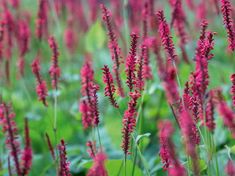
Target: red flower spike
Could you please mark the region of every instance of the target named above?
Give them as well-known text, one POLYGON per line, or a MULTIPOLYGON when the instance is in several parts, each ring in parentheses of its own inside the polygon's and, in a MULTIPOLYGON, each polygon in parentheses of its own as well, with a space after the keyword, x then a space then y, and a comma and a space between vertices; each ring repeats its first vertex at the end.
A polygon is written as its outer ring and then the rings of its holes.
POLYGON ((71 18, 69 18, 67 23, 67 27, 65 31, 64 32, 64 42, 66 46, 71 53, 74 53, 78 42, 77 41, 77 36, 75 32, 74 27, 73 19, 71 18))
POLYGON ((192 104, 191 100, 192 98, 190 94, 190 91, 189 84, 187 81, 185 84, 184 93, 183 91, 183 96, 184 106, 188 107, 189 110, 193 109, 192 108, 192 104))
POLYGON ((214 100, 214 93, 212 90, 210 91, 208 97, 209 95, 206 106, 205 123, 206 127, 207 125, 208 130, 212 132, 213 133, 215 128, 214 115, 214 107, 215 109, 213 98, 214 100))
POLYGON ((41 102, 46 106, 48 105, 46 99, 46 98, 48 94, 46 83, 45 81, 41 79, 40 70, 40 65, 39 58, 36 58, 32 63, 31 65, 32 69, 32 71, 34 74, 36 78, 37 82, 36 90, 38 97, 39 101, 43 101, 41 102))
POLYGON ((201 95, 198 84, 197 85, 196 79, 196 75, 195 73, 191 73, 190 79, 190 83, 191 87, 190 88, 192 93, 191 100, 192 105, 191 109, 193 118, 195 122, 198 122, 199 118, 202 120, 203 120, 203 109, 201 95))
POLYGON ((167 121, 162 121, 158 124, 159 134, 158 134, 160 142, 160 152, 159 154, 163 163, 164 164, 163 169, 168 171, 168 174, 172 176, 186 176, 186 172, 184 168, 176 157, 175 148, 174 150, 174 145, 171 139, 174 131, 173 124, 172 126, 171 122, 166 120, 167 121))
MULTIPOLYGON (((235 115, 233 111, 232 111, 224 100, 220 100, 217 105, 217 109, 223 120, 225 126, 231 131, 233 138, 235 138, 235 115)), ((220 92, 219 92, 220 94, 222 93, 220 92)))
POLYGON ((207 18, 207 12, 208 12, 205 1, 204 0, 200 0, 200 1, 196 8, 196 16, 195 27, 199 27, 200 23, 207 18))
POLYGON ((195 69, 196 82, 197 86, 198 86, 201 93, 201 97, 204 97, 204 95, 208 86, 209 82, 208 65, 208 60, 212 58, 214 54, 210 54, 210 52, 213 48, 214 43, 213 42, 213 33, 209 32, 208 31, 206 38, 203 43, 200 44, 200 52, 197 52, 196 59, 196 71, 195 69))
POLYGON ((137 41, 138 37, 136 33, 133 33, 129 36, 131 36, 131 46, 128 56, 126 60, 126 70, 125 70, 127 77, 127 82, 126 80, 127 85, 129 88, 130 92, 132 91, 136 83, 136 74, 135 76, 136 68, 136 57, 137 41))
POLYGON ((10 112, 10 106, 3 103, 1 104, 0 105, 0 123, 2 127, 3 132, 6 136, 6 144, 10 151, 10 154, 13 158, 15 166, 15 169, 17 173, 17 175, 21 175, 21 171, 19 159, 20 151, 20 145, 18 140, 16 139, 18 138, 17 136, 18 130, 16 126, 16 124, 14 120, 15 114, 12 112, 10 112))
POLYGON ((144 68, 144 56, 146 53, 146 47, 147 46, 143 45, 141 47, 141 55, 139 59, 137 61, 137 70, 138 68, 137 73, 136 86, 140 91, 143 90, 144 86, 144 73, 143 68, 144 70, 143 66, 144 68))
POLYGON ((168 69, 166 73, 165 71, 165 75, 163 79, 163 85, 166 93, 167 99, 170 105, 172 105, 179 102, 180 98, 178 90, 178 87, 176 81, 176 72, 175 68, 172 67, 168 69))
POLYGON ((91 65, 90 61, 86 60, 81 70, 81 75, 82 85, 81 92, 84 97, 84 100, 81 101, 80 106, 79 108, 82 114, 82 120, 84 129, 88 129, 86 128, 93 126, 91 125, 97 126, 99 122, 99 118, 98 103, 97 91, 99 90, 99 86, 98 85, 94 83, 94 72, 91 66, 91 65))
POLYGON ((91 111, 92 113, 91 107, 89 106, 87 101, 84 100, 83 99, 80 103, 79 109, 82 114, 82 120, 83 128, 86 129, 91 126, 92 126, 92 116, 91 111))
POLYGON ((161 9, 161 11, 158 11, 157 15, 159 23, 161 24, 159 24, 159 28, 158 30, 160 34, 162 44, 165 50, 165 52, 168 58, 168 60, 175 61, 177 61, 177 54, 176 56, 174 45, 172 40, 172 36, 171 36, 169 27, 165 19, 164 13, 161 9))
POLYGON ((191 117, 191 116, 188 110, 184 108, 181 113, 180 118, 180 125, 182 134, 184 138, 184 142, 186 150, 186 152, 192 159, 193 171, 195 175, 199 175, 198 154, 197 156, 196 147, 200 142, 200 136, 199 134, 195 123, 191 117))
POLYGON ((228 176, 234 176, 235 174, 235 165, 233 161, 231 160, 229 160, 226 165, 225 167, 225 171, 228 176))
POLYGON ((230 78, 232 85, 230 91, 231 97, 232 95, 233 106, 235 106, 235 74, 232 74, 230 78))
POLYGON ((51 59, 52 63, 50 68, 49 71, 52 81, 52 85, 53 89, 57 89, 58 87, 58 79, 60 78, 60 74, 61 74, 60 68, 58 64, 58 55, 59 57, 58 47, 56 42, 53 36, 51 36, 48 40, 48 42, 53 54, 51 59))
POLYGON ((221 11, 223 16, 223 20, 225 27, 227 31, 228 41, 229 45, 228 48, 233 51, 235 50, 235 35, 234 26, 232 18, 232 8, 230 0, 221 0, 221 11))
POLYGON ((36 32, 35 32, 38 39, 41 40, 45 35, 45 38, 48 34, 48 5, 46 0, 40 0, 39 3, 39 7, 37 15, 36 24, 36 32))
POLYGON ((120 108, 119 107, 114 97, 114 94, 116 90, 113 82, 113 78, 111 74, 107 65, 104 65, 103 69, 102 67, 103 73, 103 81, 106 85, 105 90, 105 96, 108 96, 112 105, 116 108, 120 108))
POLYGON ((117 39, 113 31, 113 30, 110 17, 111 15, 110 11, 102 4, 101 3, 101 7, 103 15, 103 20, 105 23, 107 27, 109 39, 109 49, 111 54, 111 58, 112 58, 114 64, 113 65, 113 69, 118 88, 118 92, 121 97, 124 97, 124 91, 122 87, 122 83, 120 77, 120 73, 119 69, 121 61, 120 60, 121 57, 120 56, 121 53, 120 48, 118 44, 117 39))
POLYGON ((211 0, 214 6, 215 10, 218 16, 220 13, 219 0, 211 0))
POLYGON ((91 168, 89 170, 87 176, 108 176, 108 173, 105 167, 105 165, 106 155, 104 153, 100 152, 98 153, 97 153, 93 160, 93 164, 91 168))
POLYGON ((187 5, 188 6, 190 10, 194 11, 195 9, 195 7, 194 0, 185 0, 187 5))
POLYGON ((123 119, 122 138, 122 146, 121 146, 125 155, 125 157, 129 154, 130 154, 129 150, 130 138, 132 132, 133 132, 136 125, 136 120, 135 118, 137 114, 136 109, 137 101, 141 95, 139 95, 141 94, 137 91, 133 92, 130 92, 130 98, 131 98, 128 104, 128 109, 125 111, 123 119))
POLYGON ((185 48, 186 43, 187 45, 187 35, 185 29, 185 24, 187 23, 185 13, 182 6, 182 0, 175 0, 173 4, 171 5, 173 9, 172 14, 171 26, 174 26, 176 33, 179 37, 179 45, 182 53, 182 57, 185 62, 188 63, 189 63, 188 57, 185 48))
POLYGON ((59 176, 71 176, 70 171, 70 167, 69 169, 70 165, 69 167, 70 163, 67 160, 67 156, 65 143, 64 140, 61 140, 60 144, 58 145, 59 155, 60 160, 59 163, 60 163, 59 166, 59 176))
POLYGON ((54 150, 49 136, 46 132, 45 136, 46 134, 46 139, 48 147, 50 151, 50 153, 54 161, 56 159, 55 156, 54 150))
POLYGON ((91 158, 95 158, 96 154, 96 142, 95 141, 91 142, 93 141, 88 141, 86 144, 86 145, 88 148, 87 152, 88 152, 91 158))
POLYGON ((30 169, 32 165, 32 160, 33 156, 31 155, 33 155, 31 145, 31 140, 29 134, 28 120, 29 119, 25 118, 25 147, 23 151, 21 159, 22 163, 21 162, 22 167, 21 171, 23 176, 28 174, 30 169))

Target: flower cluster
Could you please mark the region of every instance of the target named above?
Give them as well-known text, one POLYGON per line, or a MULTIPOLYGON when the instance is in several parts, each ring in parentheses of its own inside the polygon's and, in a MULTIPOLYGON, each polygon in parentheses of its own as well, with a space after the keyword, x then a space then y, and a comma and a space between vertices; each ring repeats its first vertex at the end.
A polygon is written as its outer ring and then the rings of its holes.
POLYGON ((162 44, 164 47, 166 53, 168 57, 168 60, 175 61, 177 61, 177 56, 175 52, 174 43, 173 45, 172 37, 170 33, 170 30, 165 18, 164 13, 162 10, 160 12, 159 10, 157 14, 158 18, 159 22, 160 22, 158 31, 159 31, 161 39, 162 44))
POLYGON ((49 73, 51 77, 52 81, 52 87, 55 89, 59 88, 58 87, 58 80, 60 76, 60 71, 61 73, 58 63, 58 55, 59 57, 58 47, 56 42, 53 36, 51 36, 50 38, 49 36, 48 42, 53 54, 51 59, 52 63, 50 69, 49 68, 49 73))
POLYGON ((36 90, 38 97, 39 101, 43 101, 42 102, 46 107, 47 105, 47 103, 46 98, 48 94, 47 86, 45 81, 43 80, 42 79, 40 73, 40 69, 41 71, 40 64, 38 56, 32 63, 31 65, 33 74, 35 75, 37 82, 36 90))
POLYGON ((104 153, 100 152, 98 153, 97 153, 93 160, 94 160, 93 164, 89 171, 88 172, 87 176, 108 176, 108 172, 106 171, 105 166, 106 155, 104 153))
POLYGON ((226 168, 225 166, 225 171, 228 176, 234 176, 235 174, 235 165, 232 160, 229 160, 227 163, 226 168))
POLYGON ((167 120, 163 121, 162 121, 158 124, 159 134, 158 136, 160 141, 161 146, 160 147, 160 152, 159 154, 163 163, 164 164, 163 169, 167 170, 169 175, 176 176, 185 176, 186 174, 184 167, 181 165, 179 161, 176 157, 175 148, 174 150, 174 145, 171 139, 172 135, 173 135, 174 129, 171 122, 167 120))
POLYGON ((22 175, 26 175, 28 174, 30 169, 32 165, 32 157, 33 153, 32 155, 31 140, 29 135, 29 131, 28 120, 26 117, 25 122, 25 145, 22 155, 21 159, 22 163, 21 162, 22 167, 21 171, 22 175))
POLYGON ((198 157, 196 150, 196 146, 200 143, 200 136, 195 123, 192 118, 188 110, 189 109, 183 108, 179 119, 180 123, 181 131, 184 138, 184 142, 186 149, 186 153, 193 159, 192 161, 194 174, 197 175, 198 175, 199 172, 198 157))
POLYGON ((97 126, 99 122, 99 118, 98 103, 97 91, 99 90, 99 86, 98 85, 94 83, 94 72, 91 66, 91 65, 90 61, 86 60, 81 70, 81 74, 82 86, 81 92, 83 96, 83 98, 80 103, 80 108, 79 108, 82 114, 82 120, 84 129, 85 129, 92 126, 97 126))
POLYGON ((62 176, 71 176, 70 171, 70 165, 69 167, 70 163, 67 160, 67 156, 65 143, 63 139, 62 139, 59 145, 58 144, 59 156, 60 159, 59 164, 59 175, 62 176))
POLYGON ((214 92, 215 91, 211 90, 208 95, 208 99, 206 104, 206 108, 205 111, 206 109, 205 120, 205 124, 209 130, 209 131, 214 132, 215 126, 214 118, 214 114, 215 104, 213 98, 214 100, 214 92))
POLYGON ((232 74, 230 77, 230 79, 232 83, 232 88, 231 86, 230 92, 232 96, 233 106, 235 106, 235 74, 232 74))
POLYGON ((129 153, 129 148, 131 133, 133 132, 136 125, 136 120, 135 118, 137 114, 136 109, 137 101, 140 96, 141 96, 139 92, 137 91, 133 92, 130 92, 130 98, 131 98, 128 104, 128 109, 125 111, 123 119, 122 137, 122 148, 125 155, 126 157, 129 153))
POLYGON ((118 92, 120 96, 124 97, 124 92, 122 86, 121 80, 120 77, 120 73, 119 69, 121 61, 120 60, 120 55, 121 53, 120 48, 118 45, 118 43, 115 34, 114 34, 110 18, 111 14, 111 12, 104 6, 106 5, 101 4, 101 7, 103 15, 103 20, 106 24, 108 32, 109 40, 109 47, 111 55, 111 57, 114 63, 113 65, 113 69, 116 81, 118 88, 118 92))
MULTIPOLYGON (((221 98, 217 104, 217 109, 219 113, 223 119, 224 123, 225 126, 228 127, 232 134, 233 138, 235 138, 235 115, 233 111, 229 107, 226 102, 222 99, 221 98)), ((219 97, 220 95, 221 97, 221 93, 219 89, 217 93, 220 94, 219 97)))
POLYGON ((114 94, 116 90, 113 82, 113 78, 111 74, 107 65, 104 65, 103 69, 102 67, 103 73, 103 81, 106 85, 105 90, 105 96, 108 96, 112 105, 116 108, 118 108, 119 107, 114 97, 114 94))
POLYGON ((234 25, 232 19, 232 8, 230 0, 221 0, 221 10, 223 17, 225 27, 227 31, 228 38, 229 44, 229 50, 230 48, 233 52, 235 49, 235 36, 234 25))
MULTIPOLYGON (((3 103, 1 104, 0 105, 0 123, 2 127, 4 133, 6 137, 6 144, 10 151, 10 155, 13 159, 17 175, 26 175, 28 174, 32 164, 32 155, 31 140, 29 135, 29 131, 28 122, 26 118, 25 120, 25 146, 23 150, 21 152, 20 145, 20 144, 18 140, 18 130, 16 124, 14 120, 15 115, 12 111, 11 113, 11 106, 4 103, 3 103), (20 153, 21 155, 21 163, 20 160, 20 153)), ((9 164, 9 168, 11 167, 9 164)))
POLYGON ((131 46, 128 57, 127 56, 126 63, 126 70, 125 70, 127 77, 127 82, 126 80, 127 85, 129 88, 130 92, 132 91, 136 83, 136 74, 135 76, 136 68, 136 55, 137 43, 138 35, 136 33, 132 33, 131 36, 131 46))
POLYGON ((19 175, 21 174, 20 161, 19 163, 20 148, 20 144, 18 140, 17 141, 18 135, 18 129, 17 129, 15 121, 13 120, 15 116, 15 114, 14 113, 10 111, 10 106, 9 106, 4 103, 3 102, 0 106, 0 123, 2 126, 3 132, 5 133, 6 137, 6 144, 10 151, 10 153, 13 158, 17 174, 19 175))
POLYGON ((48 24, 48 5, 46 0, 40 0, 39 3, 39 7, 37 15, 36 24, 36 32, 35 32, 37 37, 38 37, 39 40, 41 40, 43 36, 44 36, 44 37, 48 35, 48 30, 47 32, 48 24))

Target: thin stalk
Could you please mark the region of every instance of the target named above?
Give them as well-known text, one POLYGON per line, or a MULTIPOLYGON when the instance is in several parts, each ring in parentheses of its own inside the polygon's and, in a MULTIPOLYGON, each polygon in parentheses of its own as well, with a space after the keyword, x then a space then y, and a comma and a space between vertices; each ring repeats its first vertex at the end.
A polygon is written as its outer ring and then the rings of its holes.
MULTIPOLYGON (((136 147, 137 151, 137 153, 138 153, 143 164, 144 170, 145 168, 146 174, 148 176, 150 176, 149 169, 147 168, 149 168, 145 159, 141 152, 139 147, 137 143, 135 141, 134 143, 136 147)), ((135 139, 132 133, 131 135, 133 139, 134 142, 135 140, 135 139)))
POLYGON ((127 156, 125 154, 124 159, 124 166, 125 172, 125 176, 127 176, 127 166, 126 168, 127 164, 127 161, 126 163, 127 156))
MULTIPOLYGON (((57 145, 57 98, 56 91, 58 90, 54 90, 53 93, 54 97, 53 95, 54 99, 54 119, 53 130, 54 134, 55 146, 58 146, 57 145)), ((59 156, 57 148, 58 147, 55 147, 56 154, 56 158, 55 162, 56 172, 58 172, 58 154, 59 156)))
MULTIPOLYGON (((127 0, 123 0, 123 8, 122 9, 124 10, 122 10, 124 22, 124 34, 126 43, 129 43, 129 39, 128 35, 129 31, 128 26, 128 18, 127 7, 128 1, 127 0)), ((125 55, 127 54, 126 52, 125 55)))
POLYGON ((190 159, 188 155, 187 158, 187 175, 190 175, 190 159))
POLYGON ((98 124, 96 128, 97 129, 97 133, 99 142, 99 145, 102 152, 102 147, 100 135, 99 130, 98 124))
POLYGON ((122 162, 117 175, 118 176, 120 175, 123 165, 124 161, 123 163, 123 159, 122 162))
POLYGON ((211 134, 211 141, 214 155, 215 160, 215 164, 216 176, 219 176, 220 174, 218 164, 218 160, 216 152, 216 148, 213 136, 211 134))
POLYGON ((59 32, 60 35, 62 30, 61 29, 60 22, 56 13, 56 10, 54 9, 56 9, 54 0, 49 0, 50 5, 52 9, 53 16, 57 26, 57 29, 59 32))
POLYGON ((32 99, 29 93, 29 91, 25 83, 25 81, 23 77, 21 78, 22 80, 23 90, 24 90, 28 100, 31 104, 32 100, 32 99))
POLYGON ((132 172, 132 176, 134 176, 135 169, 136 167, 137 153, 137 148, 135 149, 134 158, 134 162, 133 160, 134 164, 133 162, 132 172))

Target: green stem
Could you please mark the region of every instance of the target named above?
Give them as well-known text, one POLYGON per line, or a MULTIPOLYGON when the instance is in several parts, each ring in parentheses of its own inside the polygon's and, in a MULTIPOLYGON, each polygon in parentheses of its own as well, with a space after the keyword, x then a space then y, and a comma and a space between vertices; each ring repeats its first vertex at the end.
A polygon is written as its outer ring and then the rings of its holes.
MULTIPOLYGON (((149 168, 145 159, 141 152, 139 147, 137 143, 135 142, 134 143, 140 158, 143 164, 144 170, 145 168, 146 174, 148 176, 150 176, 149 169, 147 168, 149 168)), ((132 133, 133 142, 134 141, 135 141, 135 139, 132 133)))
POLYGON ((100 135, 99 131, 99 127, 97 125, 96 129, 97 127, 97 132, 99 143, 99 145, 102 152, 102 147, 100 135))
POLYGON ((126 159, 127 159, 125 154, 124 162, 125 174, 125 176, 127 176, 127 166, 126 168, 127 164, 126 159))
POLYGON ((24 90, 26 95, 29 102, 30 104, 32 102, 31 95, 30 97, 29 91, 26 85, 25 86, 25 81, 23 77, 21 78, 22 80, 23 90, 24 90))
MULTIPOLYGON (((55 146, 58 146, 57 145, 57 96, 56 94, 57 90, 56 88, 53 92, 54 98, 54 119, 53 130, 54 134, 55 146)), ((56 154, 56 158, 55 162, 56 172, 58 171, 58 152, 57 147, 56 147, 55 148, 56 154)))
POLYGON ((124 161, 123 163, 124 160, 122 160, 122 162, 117 175, 118 176, 120 175, 123 165, 124 161))
POLYGON ((132 169, 132 176, 134 176, 135 169, 136 167, 137 153, 137 147, 135 150, 134 157, 134 161, 132 169))

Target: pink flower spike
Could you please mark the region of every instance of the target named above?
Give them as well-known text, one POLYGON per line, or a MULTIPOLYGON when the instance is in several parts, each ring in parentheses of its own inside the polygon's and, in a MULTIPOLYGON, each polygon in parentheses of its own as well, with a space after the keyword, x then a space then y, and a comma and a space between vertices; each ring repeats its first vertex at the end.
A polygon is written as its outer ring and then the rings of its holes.
POLYGON ((46 132, 45 136, 46 134, 46 140, 48 147, 50 151, 50 153, 54 161, 56 158, 55 159, 55 154, 50 138, 49 136, 46 132))
POLYGON ((235 106, 235 74, 232 74, 230 78, 232 85, 230 91, 231 97, 232 95, 233 106, 235 106))
POLYGON ((46 106, 48 106, 46 99, 46 98, 48 94, 46 83, 45 81, 41 79, 40 70, 40 65, 39 58, 34 58, 36 59, 32 62, 31 67, 32 67, 32 71, 34 74, 36 78, 37 82, 36 90, 38 97, 39 101, 43 101, 41 102, 46 106))
POLYGON ((214 99, 214 92, 215 91, 211 90, 208 95, 209 96, 208 99, 206 106, 205 122, 205 124, 209 130, 210 131, 213 133, 215 128, 214 115, 214 111, 215 107, 213 99, 214 99))
POLYGON ((86 145, 88 148, 88 150, 87 151, 91 158, 95 158, 96 154, 96 142, 95 141, 91 142, 93 141, 88 141, 86 144, 86 145))
POLYGON ((40 0, 39 2, 39 6, 38 6, 39 8, 37 13, 36 26, 36 32, 35 32, 38 39, 41 40, 43 37, 48 35, 48 5, 46 0, 40 0))
POLYGON ((163 169, 167 170, 169 175, 174 176, 186 176, 186 172, 185 169, 180 163, 176 156, 174 145, 171 139, 174 131, 173 124, 172 126, 171 122, 166 120, 167 121, 161 121, 158 125, 159 132, 160 148, 160 152, 159 154, 163 163, 164 164, 163 169))
MULTIPOLYGON (((228 128, 231 132, 232 133, 232 137, 235 138, 235 115, 234 113, 223 99, 222 100, 221 99, 217 105, 217 109, 223 120, 225 126, 228 127, 228 128)), ((220 94, 221 94, 220 90, 219 93, 220 94)))
POLYGON ((105 167, 105 160, 107 159, 105 154, 101 152, 97 153, 93 160, 93 164, 91 168, 89 170, 87 176, 108 176, 108 173, 105 167))
POLYGON ((113 63, 113 69, 115 77, 116 82, 118 87, 118 92, 121 97, 124 97, 124 91, 122 85, 122 83, 120 77, 120 73, 119 69, 121 62, 120 60, 121 56, 121 51, 117 41, 117 39, 113 31, 113 27, 112 26, 110 16, 111 18, 111 12, 106 8, 104 4, 101 4, 100 6, 102 10, 103 17, 103 21, 105 22, 107 28, 109 40, 109 44, 108 44, 111 56, 113 63))
POLYGON ((17 175, 21 175, 21 171, 19 159, 20 151, 20 144, 18 140, 18 130, 16 124, 14 120, 15 115, 14 113, 10 111, 10 105, 5 105, 7 104, 4 103, 0 104, 0 124, 2 127, 3 132, 6 136, 6 140, 5 142, 7 147, 10 151, 10 155, 13 159, 15 166, 15 168, 17 175))
POLYGON ((228 176, 234 176, 235 174, 235 165, 233 161, 231 160, 229 160, 226 165, 225 167, 225 171, 228 176))
POLYGON ((59 175, 62 176, 71 176, 70 171, 70 165, 69 167, 70 163, 67 160, 67 156, 65 143, 63 139, 62 139, 59 145, 58 144, 59 156, 60 159, 59 164, 59 175))
POLYGON ((130 92, 132 91, 136 83, 136 74, 135 76, 136 68, 136 55, 137 43, 138 35, 135 33, 133 33, 129 36, 131 36, 131 45, 129 53, 126 60, 126 70, 125 70, 127 77, 127 82, 126 80, 127 85, 129 88, 130 92))
POLYGON ((60 74, 61 74, 60 68, 58 64, 58 59, 59 55, 58 48, 57 44, 53 36, 51 36, 50 38, 49 36, 48 42, 53 54, 51 59, 52 63, 50 68, 49 71, 52 81, 52 85, 53 89, 56 89, 57 91, 58 85, 58 79, 60 78, 60 74))
POLYGON ((230 0, 221 0, 221 11, 223 16, 223 20, 225 27, 227 31, 228 41, 229 45, 228 46, 230 50, 234 51, 235 49, 235 35, 234 26, 232 18, 232 8, 230 0))
POLYGON ((113 78, 111 74, 107 65, 104 65, 103 69, 102 67, 103 73, 103 81, 106 85, 105 90, 105 96, 108 96, 112 105, 116 108, 120 108, 119 107, 114 97, 114 94, 116 90, 113 82, 113 78))
POLYGON ((164 14, 164 12, 162 10, 157 12, 158 21, 160 22, 159 26, 159 30, 158 30, 160 34, 162 44, 165 50, 165 52, 168 58, 168 60, 173 61, 177 61, 177 56, 175 52, 174 44, 173 43, 172 38, 169 27, 166 21, 164 14))
POLYGON ((29 131, 28 120, 29 119, 25 118, 25 147, 23 151, 21 159, 22 163, 22 175, 26 175, 28 174, 30 169, 32 165, 32 161, 33 157, 32 154, 33 156, 31 145, 31 140, 29 135, 29 131))
POLYGON ((89 127, 93 126, 97 126, 99 122, 98 100, 97 91, 99 90, 99 86, 94 82, 94 72, 91 66, 91 62, 88 60, 86 60, 81 70, 81 77, 82 85, 81 92, 83 96, 83 99, 81 100, 80 107, 79 108, 82 114, 82 121, 84 129, 86 129, 89 127))
POLYGON ((122 132, 122 144, 121 146, 125 155, 125 158, 129 153, 130 155, 129 149, 131 133, 133 132, 136 125, 136 120, 135 118, 137 114, 136 109, 137 101, 141 95, 138 91, 134 91, 136 92, 130 92, 130 100, 128 104, 128 109, 125 111, 124 116, 122 121, 123 125, 122 132))
POLYGON ((195 123, 192 118, 188 110, 188 109, 183 108, 180 117, 180 125, 182 134, 184 138, 184 142, 186 150, 187 155, 189 155, 192 159, 193 171, 195 175, 199 175, 198 154, 197 156, 196 147, 200 142, 200 136, 197 128, 195 123))

